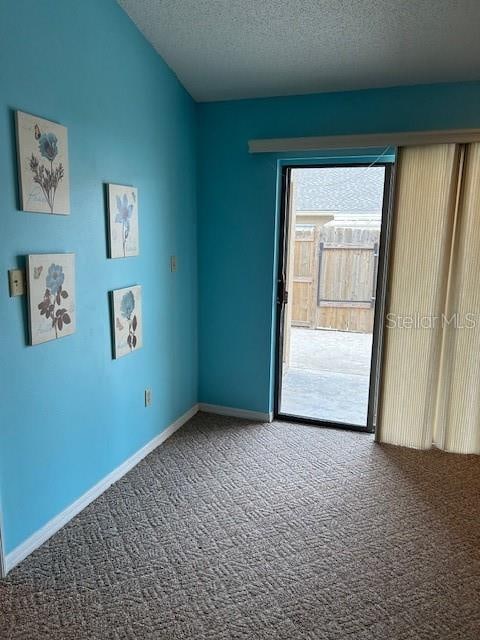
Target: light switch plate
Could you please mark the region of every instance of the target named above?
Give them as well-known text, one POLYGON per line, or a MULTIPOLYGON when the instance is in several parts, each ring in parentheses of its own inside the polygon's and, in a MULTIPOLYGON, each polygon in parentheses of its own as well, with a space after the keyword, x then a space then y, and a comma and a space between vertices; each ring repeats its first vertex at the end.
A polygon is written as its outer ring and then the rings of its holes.
POLYGON ((177 260, 176 256, 171 256, 170 259, 170 264, 171 272, 176 272, 177 270, 177 260))
POLYGON ((26 286, 25 271, 21 269, 13 269, 8 271, 9 283, 10 297, 19 296, 25 295, 26 291, 26 286))

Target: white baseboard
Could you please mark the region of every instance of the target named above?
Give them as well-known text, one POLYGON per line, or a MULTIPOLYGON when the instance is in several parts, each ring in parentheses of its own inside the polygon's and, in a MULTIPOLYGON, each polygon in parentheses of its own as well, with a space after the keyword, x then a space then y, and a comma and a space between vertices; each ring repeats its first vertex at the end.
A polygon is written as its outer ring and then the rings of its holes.
POLYGON ((204 412, 234 417, 237 417, 262 422, 271 422, 273 419, 273 412, 260 412, 223 406, 201 403, 199 405, 199 410, 204 412))
POLYGON ((64 510, 52 519, 12 551, 5 558, 5 574, 9 571, 40 546, 107 489, 129 471, 151 452, 195 415, 199 409, 199 405, 195 405, 173 423, 110 473, 64 510))
POLYGON ((3 523, 2 512, 0 508, 0 578, 6 577, 7 571, 6 562, 5 560, 6 556, 5 556, 3 540, 4 540, 3 529, 3 523))

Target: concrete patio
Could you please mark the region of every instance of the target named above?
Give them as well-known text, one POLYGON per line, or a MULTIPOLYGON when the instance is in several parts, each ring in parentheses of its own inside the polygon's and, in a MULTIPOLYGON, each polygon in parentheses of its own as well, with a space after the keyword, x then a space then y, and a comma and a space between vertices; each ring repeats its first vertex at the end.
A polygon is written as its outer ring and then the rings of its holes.
POLYGON ((291 327, 291 342, 290 365, 283 375, 281 412, 299 416, 331 421, 362 425, 366 424, 372 338, 371 334, 354 333, 326 330, 315 330, 291 327))

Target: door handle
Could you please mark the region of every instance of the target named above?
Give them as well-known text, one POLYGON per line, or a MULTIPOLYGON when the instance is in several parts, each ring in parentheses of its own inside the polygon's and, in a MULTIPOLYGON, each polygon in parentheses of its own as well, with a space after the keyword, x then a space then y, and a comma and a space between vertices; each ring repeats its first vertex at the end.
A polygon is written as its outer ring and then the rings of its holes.
POLYGON ((288 297, 289 295, 286 286, 285 280, 283 278, 278 280, 277 300, 277 304, 284 305, 288 303, 288 297))

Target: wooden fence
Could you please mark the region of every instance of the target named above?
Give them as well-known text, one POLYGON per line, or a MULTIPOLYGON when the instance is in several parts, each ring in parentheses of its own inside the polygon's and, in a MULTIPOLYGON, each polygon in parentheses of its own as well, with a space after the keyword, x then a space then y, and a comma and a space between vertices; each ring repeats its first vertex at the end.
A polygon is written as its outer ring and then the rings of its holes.
POLYGON ((291 325, 298 326, 368 333, 373 331, 373 323, 378 255, 379 229, 315 224, 295 224, 294 257, 292 291, 292 314, 291 325))

